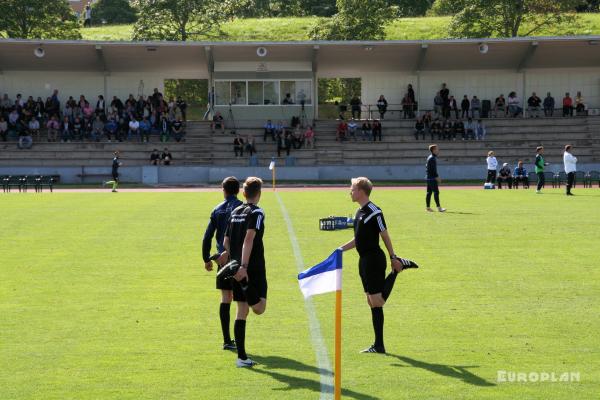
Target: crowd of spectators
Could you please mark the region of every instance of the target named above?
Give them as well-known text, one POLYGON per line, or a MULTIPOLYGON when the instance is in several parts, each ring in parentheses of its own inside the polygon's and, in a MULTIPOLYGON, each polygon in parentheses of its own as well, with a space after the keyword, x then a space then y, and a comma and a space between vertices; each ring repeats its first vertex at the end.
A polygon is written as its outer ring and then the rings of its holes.
POLYGON ((170 97, 167 101, 159 90, 155 88, 152 95, 135 98, 132 94, 124 101, 114 95, 110 104, 100 94, 95 101, 88 100, 83 94, 77 100, 71 96, 63 103, 59 98, 59 90, 54 90, 53 94, 44 101, 40 96, 36 100, 30 95, 26 100, 19 93, 13 101, 6 93, 0 100, 0 139, 6 141, 12 138, 17 138, 19 148, 30 148, 34 142, 44 140, 43 133, 48 142, 94 141, 98 142, 104 139, 111 141, 129 141, 148 142, 154 136, 164 143, 172 139, 178 142, 184 140, 185 132, 187 104, 183 99, 170 97))
POLYGON ((435 117, 432 112, 428 112, 422 117, 417 118, 414 129, 414 136, 417 141, 420 137, 425 141, 426 135, 430 136, 431 141, 436 140, 455 140, 459 139, 464 140, 484 140, 486 136, 486 127, 482 119, 475 120, 469 116, 465 121, 459 117, 453 119, 452 117, 446 118, 435 117))

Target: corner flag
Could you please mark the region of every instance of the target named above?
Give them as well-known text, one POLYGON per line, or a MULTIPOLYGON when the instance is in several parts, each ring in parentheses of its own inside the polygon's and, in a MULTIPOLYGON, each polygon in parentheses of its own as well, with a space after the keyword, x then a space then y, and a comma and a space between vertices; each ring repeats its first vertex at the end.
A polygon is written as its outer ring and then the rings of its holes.
POLYGON ((342 250, 337 250, 325 260, 313 267, 300 273, 298 277, 300 288, 305 298, 318 294, 330 292, 334 292, 341 289, 342 275, 342 250))
POLYGON ((300 288, 305 298, 318 294, 332 292, 336 292, 335 311, 335 336, 334 345, 335 349, 334 372, 334 400, 341 400, 341 347, 342 325, 342 250, 336 249, 328 258, 317 265, 302 272, 298 276, 300 288))

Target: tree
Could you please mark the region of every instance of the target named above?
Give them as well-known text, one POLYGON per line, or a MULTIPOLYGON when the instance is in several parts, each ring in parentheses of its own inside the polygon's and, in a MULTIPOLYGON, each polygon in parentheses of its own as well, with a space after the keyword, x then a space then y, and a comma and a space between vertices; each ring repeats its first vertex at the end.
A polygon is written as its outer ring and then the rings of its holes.
POLYGON ((314 40, 381 40, 385 38, 384 25, 394 17, 393 9, 389 5, 387 0, 336 0, 338 12, 328 20, 321 19, 310 33, 310 37, 314 40))
POLYGON ((128 0, 100 0, 92 5, 92 24, 98 24, 104 22, 110 24, 118 24, 131 23, 136 21, 137 17, 135 9, 131 6, 128 0))
POLYGON ((430 13, 434 15, 443 16, 452 16, 462 11, 466 6, 467 0, 435 0, 431 9, 430 8, 430 13))
POLYGON ((78 22, 67 1, 68 0, 0 0, 0 37, 31 39, 81 39, 78 22))
POLYGON ((464 8, 452 18, 450 26, 450 34, 455 37, 504 37, 529 36, 548 26, 554 26, 574 21, 575 17, 575 7, 580 4, 581 0, 464 0, 464 8))
POLYGON ((138 0, 134 3, 138 6, 140 16, 134 27, 133 40, 159 40, 176 41, 197 40, 221 36, 220 24, 232 16, 233 11, 222 11, 235 4, 232 0, 228 1, 206 0, 138 0))
POLYGON ((413 17, 424 16, 431 7, 433 2, 432 0, 389 0, 388 4, 396 9, 398 17, 413 17))

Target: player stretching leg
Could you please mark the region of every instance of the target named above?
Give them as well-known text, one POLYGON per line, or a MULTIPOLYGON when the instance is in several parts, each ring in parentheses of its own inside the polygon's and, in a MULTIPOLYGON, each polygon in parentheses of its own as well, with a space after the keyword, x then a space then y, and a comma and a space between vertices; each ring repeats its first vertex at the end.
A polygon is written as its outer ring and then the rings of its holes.
POLYGON ((370 201, 369 197, 373 186, 369 179, 362 177, 352 179, 350 196, 353 202, 359 203, 360 207, 357 212, 354 221, 354 238, 339 248, 343 251, 356 248, 359 254, 359 272, 368 304, 371 309, 375 340, 372 346, 362 351, 364 353, 385 353, 383 334, 384 318, 383 308, 393 288, 398 273, 407 268, 418 268, 417 264, 409 260, 403 259, 396 256, 387 230, 385 221, 382 211, 370 201), (392 270, 388 276, 385 275, 386 265, 386 257, 379 245, 380 236, 386 246, 391 262, 392 270))
MULTIPOLYGON (((233 210, 243 203, 236 197, 239 191, 240 185, 239 181, 234 177, 229 177, 224 179, 222 183, 223 195, 225 200, 215 207, 210 216, 209 222, 204 235, 202 247, 203 258, 206 270, 210 272, 213 268, 213 260, 216 260, 219 271, 227 261, 228 255, 224 250, 223 242, 230 216, 233 210), (216 231, 216 243, 218 254, 211 256, 211 246, 213 237, 216 231)), ((217 276, 216 283, 216 288, 221 290, 221 302, 219 310, 220 319, 223 337, 223 350, 236 350, 235 342, 231 340, 230 331, 230 310, 233 297, 232 286, 231 280, 225 280, 221 277, 217 276)))
POLYGON ((258 205, 261 195, 262 179, 254 177, 248 177, 244 183, 243 192, 246 202, 231 213, 230 221, 224 239, 224 246, 231 260, 218 274, 224 277, 233 277, 233 296, 237 304, 237 314, 234 326, 234 333, 238 356, 236 363, 236 367, 251 367, 256 364, 246 354, 245 343, 246 321, 250 308, 258 315, 263 314, 266 308, 267 284, 263 241, 265 216, 263 211, 258 205))

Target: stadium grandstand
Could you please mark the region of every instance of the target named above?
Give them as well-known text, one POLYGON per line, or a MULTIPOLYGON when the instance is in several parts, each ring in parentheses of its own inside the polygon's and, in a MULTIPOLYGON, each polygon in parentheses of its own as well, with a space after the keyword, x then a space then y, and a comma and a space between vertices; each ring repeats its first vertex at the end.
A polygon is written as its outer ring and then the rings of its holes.
POLYGON ((84 183, 100 182, 109 173, 111 153, 118 149, 123 154, 123 181, 156 184, 215 182, 229 175, 270 175, 266 167, 275 158, 280 180, 340 180, 366 172, 372 179, 422 180, 428 144, 433 141, 441 145, 440 168, 447 179, 483 179, 486 153, 494 149, 500 162, 513 166, 522 159, 531 172, 536 146, 543 145, 553 173, 560 170, 563 147, 567 142, 576 146, 580 171, 600 170, 600 51, 600 36, 583 37, 487 39, 475 40, 304 42, 120 42, 0 40, 0 130, 6 125, 0 144, 0 175, 31 174, 60 175, 63 182, 84 183), (209 90, 207 107, 198 111, 202 118, 192 119, 184 100, 162 97, 167 79, 203 80, 209 90), (359 78, 361 88, 349 104, 320 104, 318 80, 330 78, 359 78), (150 165, 150 154, 167 146, 174 160, 169 166, 150 165), (313 126, 315 146, 308 146, 305 134, 309 126, 313 126), (374 141, 372 124, 380 119, 381 135, 374 141), (378 100, 382 94, 387 101, 382 120, 378 100), (424 116, 423 137, 414 134, 424 116), (470 105, 466 113, 460 108, 465 95, 470 105), (39 129, 28 126, 33 116, 39 122, 39 129), (240 149, 234 149, 234 139, 245 141, 240 149), (442 127, 439 134, 432 127, 437 119, 442 127), (483 127, 484 135, 478 139, 474 130, 483 127), (264 132, 269 119, 275 132, 264 132), (223 122, 212 123, 217 115, 223 116, 223 122), (233 150, 247 150, 239 157, 233 150), (545 102, 550 93, 553 103, 545 102), (33 143, 21 139, 28 135, 33 143), (93 127, 96 117, 102 122, 93 127), (444 119, 452 122, 444 128, 444 119))

